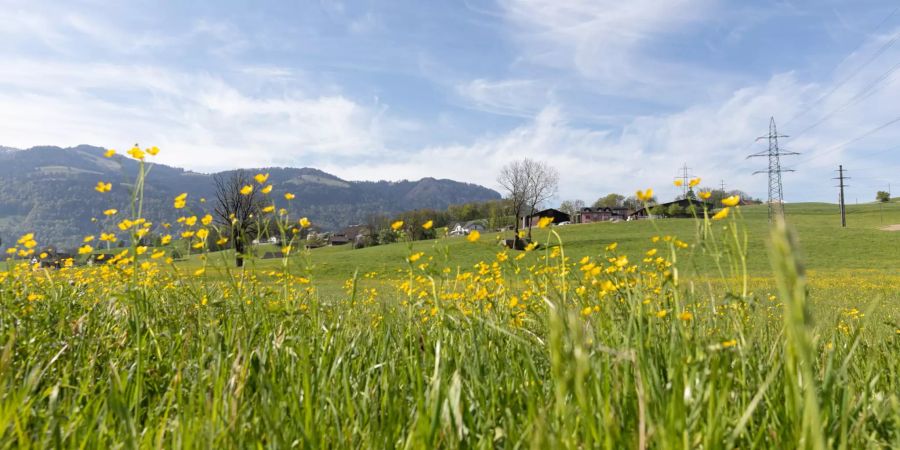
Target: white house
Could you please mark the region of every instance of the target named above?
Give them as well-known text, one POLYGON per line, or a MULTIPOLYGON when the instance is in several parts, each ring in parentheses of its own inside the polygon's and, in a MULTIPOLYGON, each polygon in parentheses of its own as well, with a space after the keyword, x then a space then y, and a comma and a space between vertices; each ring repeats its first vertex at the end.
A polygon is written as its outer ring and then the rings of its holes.
POLYGON ((477 231, 482 232, 486 230, 486 228, 483 221, 471 221, 464 223, 460 222, 456 223, 449 228, 449 236, 463 236, 467 235, 473 231, 477 231))
POLYGON ((268 244, 278 244, 279 242, 278 238, 274 236, 272 237, 267 238, 269 239, 255 239, 251 241, 252 246, 253 245, 268 244))

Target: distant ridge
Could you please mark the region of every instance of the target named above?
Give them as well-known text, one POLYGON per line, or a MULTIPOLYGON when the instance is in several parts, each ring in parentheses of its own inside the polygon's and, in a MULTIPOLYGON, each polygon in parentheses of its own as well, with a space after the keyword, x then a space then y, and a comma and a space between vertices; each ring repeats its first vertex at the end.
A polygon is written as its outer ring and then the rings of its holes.
MULTIPOLYGON (((78 244, 83 236, 98 233, 97 225, 90 218, 102 218, 104 209, 116 208, 124 211, 128 205, 128 185, 133 182, 138 162, 120 155, 105 159, 103 148, 86 145, 68 148, 42 146, 21 150, 0 146, 0 234, 4 247, 25 232, 34 232, 39 243, 70 247, 78 244), (114 191, 101 195, 92 189, 101 180, 114 183, 114 191)), ((324 229, 335 229, 364 221, 370 214, 391 214, 419 208, 446 209, 449 205, 501 198, 499 193, 479 185, 429 177, 414 181, 348 181, 314 168, 245 168, 250 173, 269 172, 273 198, 281 199, 284 192, 293 192, 297 197, 292 203, 292 215, 303 214, 324 229)), ((144 206, 148 220, 171 221, 178 217, 172 206, 172 198, 182 192, 188 192, 191 199, 214 198, 213 174, 204 174, 155 163, 147 181, 144 206)), ((193 203, 198 208, 205 206, 193 203)))

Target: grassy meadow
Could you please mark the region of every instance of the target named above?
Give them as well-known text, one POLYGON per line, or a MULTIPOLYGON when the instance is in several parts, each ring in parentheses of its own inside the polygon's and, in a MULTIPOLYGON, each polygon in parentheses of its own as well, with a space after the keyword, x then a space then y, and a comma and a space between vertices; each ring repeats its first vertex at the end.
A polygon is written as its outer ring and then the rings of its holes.
MULTIPOLYGON (((201 253, 185 261, 171 261, 135 244, 144 226, 135 212, 118 237, 132 243, 128 250, 105 264, 48 270, 13 261, 0 274, 0 448, 139 448, 900 448, 900 233, 879 230, 884 225, 900 223, 900 204, 850 206, 849 228, 840 229, 834 205, 787 204, 789 227, 769 227, 764 206, 732 207, 725 218, 671 219, 540 228, 533 232, 540 246, 523 253, 500 248, 494 235, 411 242, 354 250, 347 246, 298 251, 289 258, 250 260, 244 270, 233 269, 229 252, 206 253, 202 220, 176 227, 201 253)), ((33 238, 22 238, 18 250, 36 247, 33 238)), ((139 199, 143 180, 139 175, 134 198, 139 199)), ((272 218, 292 225, 298 218, 272 218)))

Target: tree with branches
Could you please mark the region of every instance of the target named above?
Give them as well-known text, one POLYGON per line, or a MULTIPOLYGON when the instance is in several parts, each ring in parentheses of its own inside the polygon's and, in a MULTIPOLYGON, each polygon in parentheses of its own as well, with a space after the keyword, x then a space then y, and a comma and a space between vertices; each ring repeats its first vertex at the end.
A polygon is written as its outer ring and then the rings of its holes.
POLYGON ((247 246, 258 235, 260 226, 259 222, 262 198, 257 189, 253 188, 253 179, 243 169, 226 174, 217 174, 214 178, 216 190, 216 204, 215 208, 216 222, 222 225, 223 231, 232 242, 235 253, 235 262, 237 267, 242 267, 247 246), (252 187, 247 193, 246 186, 252 187))
MULTIPOLYGON (((515 228, 515 248, 519 248, 520 240, 519 234, 520 226, 520 220, 525 216, 534 214, 539 206, 548 201, 555 196, 558 188, 559 176, 557 170, 546 163, 526 158, 520 161, 513 161, 502 168, 497 180, 500 185, 507 191, 510 207, 516 219, 515 228)), ((528 238, 531 239, 531 220, 528 224, 528 238)))

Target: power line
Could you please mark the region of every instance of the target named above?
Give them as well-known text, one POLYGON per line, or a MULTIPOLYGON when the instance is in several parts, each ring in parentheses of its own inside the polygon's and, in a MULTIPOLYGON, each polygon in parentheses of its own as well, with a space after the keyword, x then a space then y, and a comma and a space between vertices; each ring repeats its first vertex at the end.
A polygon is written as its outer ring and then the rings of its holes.
POLYGON ((888 78, 900 68, 900 63, 897 63, 872 82, 866 86, 856 95, 836 109, 830 112, 811 125, 803 129, 800 132, 792 134, 795 138, 817 127, 831 118, 836 114, 843 111, 850 106, 871 96, 886 85, 875 86, 888 78))
MULTIPOLYGON (((783 124, 784 127, 810 111, 820 102, 833 94, 845 84, 852 79, 884 53, 900 39, 900 35, 895 35, 893 38, 881 46, 868 60, 858 67, 848 76, 843 79, 830 90, 816 99, 806 108, 783 124)), ((874 28, 872 33, 876 32, 894 16, 900 9, 900 7, 897 7, 874 28)), ((846 61, 852 53, 846 56, 841 62, 846 61)), ((865 39, 857 48, 857 49, 865 43, 865 39)))
POLYGON ((888 122, 883 124, 839 145, 834 146, 824 151, 819 152, 808 158, 799 163, 806 163, 825 155, 829 154, 846 146, 857 142, 883 129, 900 121, 900 117, 896 117, 888 122))

